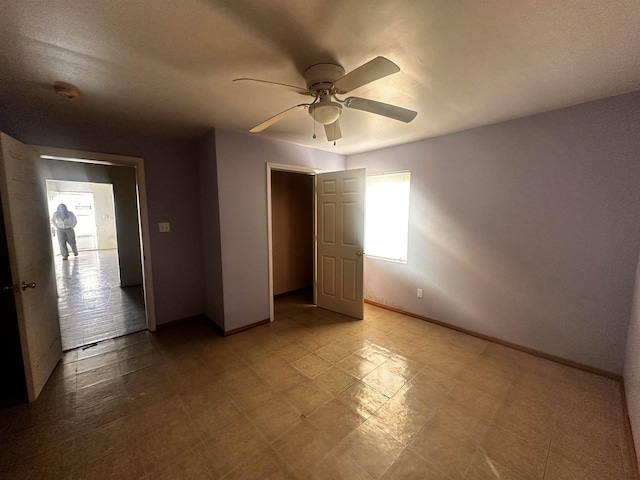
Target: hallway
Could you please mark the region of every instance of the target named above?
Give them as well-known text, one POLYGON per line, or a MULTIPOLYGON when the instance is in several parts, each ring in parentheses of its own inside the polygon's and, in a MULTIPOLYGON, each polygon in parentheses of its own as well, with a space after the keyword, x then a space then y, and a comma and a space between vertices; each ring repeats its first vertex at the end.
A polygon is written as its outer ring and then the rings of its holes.
POLYGON ((91 251, 80 251, 78 257, 70 256, 66 262, 57 254, 55 258, 56 276, 59 298, 58 302, 63 351, 64 351, 146 329, 143 289, 139 286, 121 288, 118 267, 117 250, 95 250, 91 251))

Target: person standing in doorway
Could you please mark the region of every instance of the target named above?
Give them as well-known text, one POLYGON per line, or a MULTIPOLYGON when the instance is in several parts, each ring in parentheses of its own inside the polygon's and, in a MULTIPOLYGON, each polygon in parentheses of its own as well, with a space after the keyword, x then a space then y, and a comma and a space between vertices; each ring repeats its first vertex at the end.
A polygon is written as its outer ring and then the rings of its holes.
POLYGON ((60 204, 52 216, 51 220, 51 224, 56 228, 60 252, 62 256, 62 260, 67 260, 69 253, 67 246, 67 242, 72 249, 74 256, 78 255, 77 247, 74 229, 77 223, 77 220, 73 212, 68 210, 65 204, 60 204))

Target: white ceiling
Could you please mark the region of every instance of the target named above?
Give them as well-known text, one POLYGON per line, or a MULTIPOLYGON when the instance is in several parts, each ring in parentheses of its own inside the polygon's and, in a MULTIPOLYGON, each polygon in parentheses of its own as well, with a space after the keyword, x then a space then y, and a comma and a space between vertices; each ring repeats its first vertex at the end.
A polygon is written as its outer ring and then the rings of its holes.
POLYGON ((313 141, 313 120, 303 110, 257 135, 344 154, 360 152, 405 143, 640 89, 640 2, 636 0, 327 0, 323 1, 267 0, 3 0, 0 21, 0 97, 45 109, 57 117, 71 116, 82 121, 183 138, 194 138, 212 127, 245 132, 268 117, 308 99, 290 91, 231 82, 233 78, 248 77, 305 86, 302 73, 307 66, 325 61, 341 64, 347 72, 381 54, 399 65, 402 71, 356 90, 351 95, 378 100, 419 111, 416 119, 409 124, 346 108, 341 118, 343 137, 336 146, 326 141, 322 127, 313 141), (54 95, 53 81, 71 82, 83 92, 80 100, 68 101, 54 95))

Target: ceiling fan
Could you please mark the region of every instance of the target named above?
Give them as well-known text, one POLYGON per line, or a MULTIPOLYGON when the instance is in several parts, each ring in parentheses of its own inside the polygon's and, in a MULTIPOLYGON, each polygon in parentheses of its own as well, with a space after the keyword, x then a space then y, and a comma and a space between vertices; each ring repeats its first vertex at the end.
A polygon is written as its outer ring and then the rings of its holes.
POLYGON ((342 66, 336 64, 324 63, 316 64, 309 67, 303 73, 306 83, 306 88, 269 81, 246 78, 239 78, 232 81, 249 82, 257 82, 265 85, 283 88, 305 95, 314 97, 313 101, 296 105, 285 110, 273 116, 252 128, 249 132, 258 133, 273 125, 298 110, 307 109, 311 117, 317 122, 323 125, 328 141, 333 141, 342 138, 339 120, 344 107, 355 109, 372 113, 408 123, 416 117, 417 112, 400 107, 376 101, 357 97, 349 97, 343 100, 337 97, 369 83, 400 71, 398 65, 383 57, 379 56, 364 64, 347 74, 342 66))

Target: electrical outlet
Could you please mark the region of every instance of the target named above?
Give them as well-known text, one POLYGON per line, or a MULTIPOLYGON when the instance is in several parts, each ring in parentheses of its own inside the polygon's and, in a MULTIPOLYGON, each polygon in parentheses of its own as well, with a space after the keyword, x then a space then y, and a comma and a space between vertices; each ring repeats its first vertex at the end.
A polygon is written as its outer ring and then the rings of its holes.
POLYGON ((170 223, 168 222, 160 222, 159 225, 159 232, 164 232, 162 233, 170 232, 170 223))
POLYGON ((422 299, 423 297, 423 289, 419 288, 417 290, 417 298, 418 298, 422 299))

